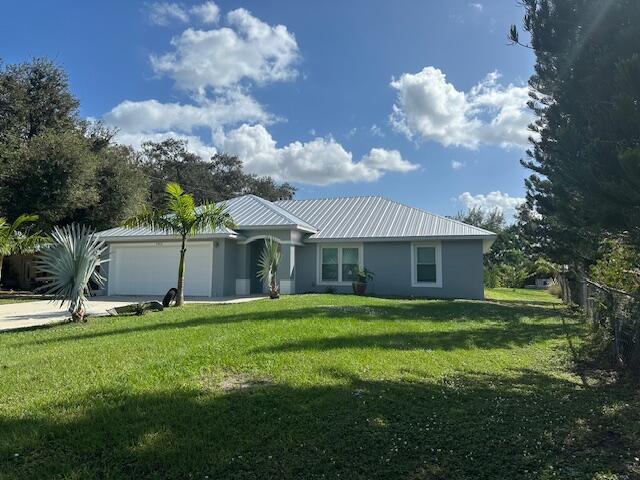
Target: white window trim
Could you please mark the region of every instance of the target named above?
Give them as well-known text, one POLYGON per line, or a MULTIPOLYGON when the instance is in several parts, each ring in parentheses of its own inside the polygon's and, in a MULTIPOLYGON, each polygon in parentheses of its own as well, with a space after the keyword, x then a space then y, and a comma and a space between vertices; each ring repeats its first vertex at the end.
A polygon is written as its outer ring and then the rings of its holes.
POLYGON ((419 287, 442 288, 442 261, 441 242, 416 242, 411 244, 411 263, 412 283, 412 287, 419 287), (436 282, 417 282, 417 247, 435 247, 436 275, 436 282))
POLYGON ((317 285, 348 286, 352 284, 352 281, 342 281, 342 252, 343 248, 358 248, 358 261, 360 268, 363 268, 363 243, 330 243, 322 244, 318 243, 316 251, 317 255, 316 282, 317 285), (338 281, 322 281, 322 248, 338 248, 338 281))

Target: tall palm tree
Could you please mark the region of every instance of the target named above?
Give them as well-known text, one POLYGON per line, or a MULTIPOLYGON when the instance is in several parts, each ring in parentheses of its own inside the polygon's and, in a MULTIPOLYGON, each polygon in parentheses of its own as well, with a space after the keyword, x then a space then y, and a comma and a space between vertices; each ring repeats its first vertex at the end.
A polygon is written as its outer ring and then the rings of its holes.
POLYGON ((126 220, 124 225, 130 227, 148 227, 161 230, 167 233, 180 235, 181 239, 180 259, 179 263, 176 306, 184 305, 185 256, 187 249, 187 237, 224 227, 231 228, 235 227, 231 216, 224 211, 226 207, 207 202, 197 208, 193 196, 187 193, 176 183, 168 183, 166 187, 165 192, 167 198, 165 208, 156 210, 146 207, 136 215, 126 220))
POLYGON ((37 221, 39 217, 36 215, 21 214, 13 223, 8 223, 5 218, 0 217, 0 282, 2 273, 2 264, 4 257, 18 253, 31 253, 36 250, 45 238, 40 232, 29 233, 27 230, 22 228, 25 224, 37 221))

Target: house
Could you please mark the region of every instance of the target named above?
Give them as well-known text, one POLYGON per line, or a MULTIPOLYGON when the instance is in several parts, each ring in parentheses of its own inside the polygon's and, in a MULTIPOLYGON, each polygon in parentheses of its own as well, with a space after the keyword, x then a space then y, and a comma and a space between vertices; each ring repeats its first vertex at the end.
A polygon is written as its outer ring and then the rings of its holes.
MULTIPOLYGON (((351 292, 351 271, 356 264, 376 273, 367 293, 382 295, 483 299, 483 253, 489 249, 495 238, 492 232, 413 208, 379 196, 349 197, 271 202, 253 195, 246 195, 225 201, 226 207, 237 227, 203 233, 190 238, 186 259, 185 295, 215 297, 261 293, 264 287, 256 275, 258 258, 266 237, 275 237, 281 246, 282 260, 278 273, 281 294, 330 291, 351 292)), ((114 228, 98 234, 108 244, 110 260, 106 265, 108 295, 162 295, 176 283, 179 248, 178 237, 145 228, 114 228)))

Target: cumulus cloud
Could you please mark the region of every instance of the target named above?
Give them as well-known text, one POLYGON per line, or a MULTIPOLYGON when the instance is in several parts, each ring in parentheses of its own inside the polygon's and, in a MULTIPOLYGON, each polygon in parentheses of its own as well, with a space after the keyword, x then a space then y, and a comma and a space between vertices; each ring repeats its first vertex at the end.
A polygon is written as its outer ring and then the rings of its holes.
POLYGON ((297 75, 294 65, 298 59, 299 52, 295 37, 282 25, 271 26, 261 21, 243 8, 230 11, 226 17, 229 27, 207 30, 200 30, 189 28, 171 41, 173 51, 160 55, 153 55, 149 58, 156 73, 170 76, 179 88, 189 91, 202 93, 208 88, 221 89, 236 85, 244 80, 263 84, 268 82, 291 79, 297 75))
POLYGON ((214 24, 218 23, 220 14, 220 10, 218 6, 212 1, 208 1, 200 5, 193 6, 190 10, 190 14, 191 13, 203 23, 208 24, 214 24))
POLYGON ((187 11, 180 5, 176 3, 164 2, 157 2, 150 5, 148 14, 149 16, 149 20, 156 25, 165 26, 175 20, 182 22, 187 22, 189 18, 187 11))
MULTIPOLYGON (((340 182, 375 181, 388 172, 410 172, 420 167, 402 158, 399 151, 374 148, 358 160, 332 137, 318 137, 312 130, 313 139, 307 142, 295 141, 280 147, 265 127, 278 119, 268 113, 250 94, 252 87, 269 82, 289 80, 296 75, 295 66, 299 53, 295 37, 283 25, 269 26, 243 9, 236 9, 223 16, 227 26, 207 30, 190 27, 171 41, 172 49, 169 53, 151 56, 150 61, 154 70, 173 79, 177 87, 186 93, 187 102, 164 102, 154 99, 140 101, 124 100, 101 118, 105 123, 118 129, 116 141, 138 148, 146 141, 158 142, 170 138, 186 140, 189 150, 207 159, 219 151, 239 156, 248 172, 260 175, 269 175, 278 180, 324 185, 340 182), (205 141, 201 135, 203 129, 211 133, 211 141, 205 141)), ((188 9, 170 3, 154 4, 158 23, 179 20, 197 19, 201 23, 213 24, 220 21, 220 13, 216 3, 208 2, 188 9)), ((384 135, 375 124, 371 130, 372 135, 384 135)))
POLYGON ((154 99, 142 101, 123 101, 104 116, 103 120, 108 124, 116 127, 125 132, 154 132, 166 130, 177 130, 183 132, 190 132, 197 127, 207 127, 211 129, 217 129, 227 125, 237 124, 248 121, 267 122, 272 121, 272 116, 265 112, 260 104, 253 98, 240 91, 236 90, 227 92, 211 100, 204 98, 194 105, 175 103, 163 103, 154 99))
POLYGON ((533 120, 533 116, 526 104, 528 100, 528 87, 511 85, 504 86, 498 83, 500 76, 498 72, 492 72, 467 92, 460 91, 446 79, 446 75, 439 69, 430 66, 415 74, 406 73, 391 82, 391 87, 397 91, 397 97, 390 120, 393 127, 411 139, 417 138, 436 141, 445 146, 458 146, 475 149, 482 145, 495 145, 505 148, 528 146, 528 138, 531 134, 527 127, 533 120))
POLYGON ((374 181, 389 171, 407 172, 418 167, 403 159, 399 152, 374 148, 358 162, 354 162, 352 154, 346 150, 332 138, 317 138, 305 143, 297 141, 279 148, 269 132, 261 125, 249 125, 245 124, 226 133, 219 132, 216 138, 216 144, 226 152, 237 155, 243 159, 245 167, 248 171, 261 175, 269 175, 279 180, 303 182, 318 185, 324 185, 341 182, 374 181))
POLYGON ((493 191, 485 195, 481 194, 473 195, 469 192, 465 192, 458 196, 458 200, 470 209, 475 207, 479 207, 485 210, 490 210, 497 209, 504 213, 506 219, 512 218, 517 212, 517 207, 524 203, 527 199, 520 197, 513 197, 508 194, 497 191, 493 191))
POLYGON ((469 7, 470 7, 478 12, 482 12, 484 8, 483 4, 479 3, 469 3, 469 7))

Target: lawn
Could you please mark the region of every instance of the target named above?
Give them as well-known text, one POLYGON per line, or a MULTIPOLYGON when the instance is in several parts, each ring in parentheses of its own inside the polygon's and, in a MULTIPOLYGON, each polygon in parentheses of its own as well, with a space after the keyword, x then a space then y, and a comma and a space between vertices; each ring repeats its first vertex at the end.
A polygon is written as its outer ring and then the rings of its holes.
POLYGON ((573 356, 587 328, 557 305, 518 300, 482 302, 377 299, 335 295, 301 295, 234 305, 193 305, 146 316, 93 319, 86 324, 69 324, 40 330, 0 334, 0 478, 52 478, 367 479, 638 479, 640 399, 633 386, 603 376, 574 375, 573 356))

